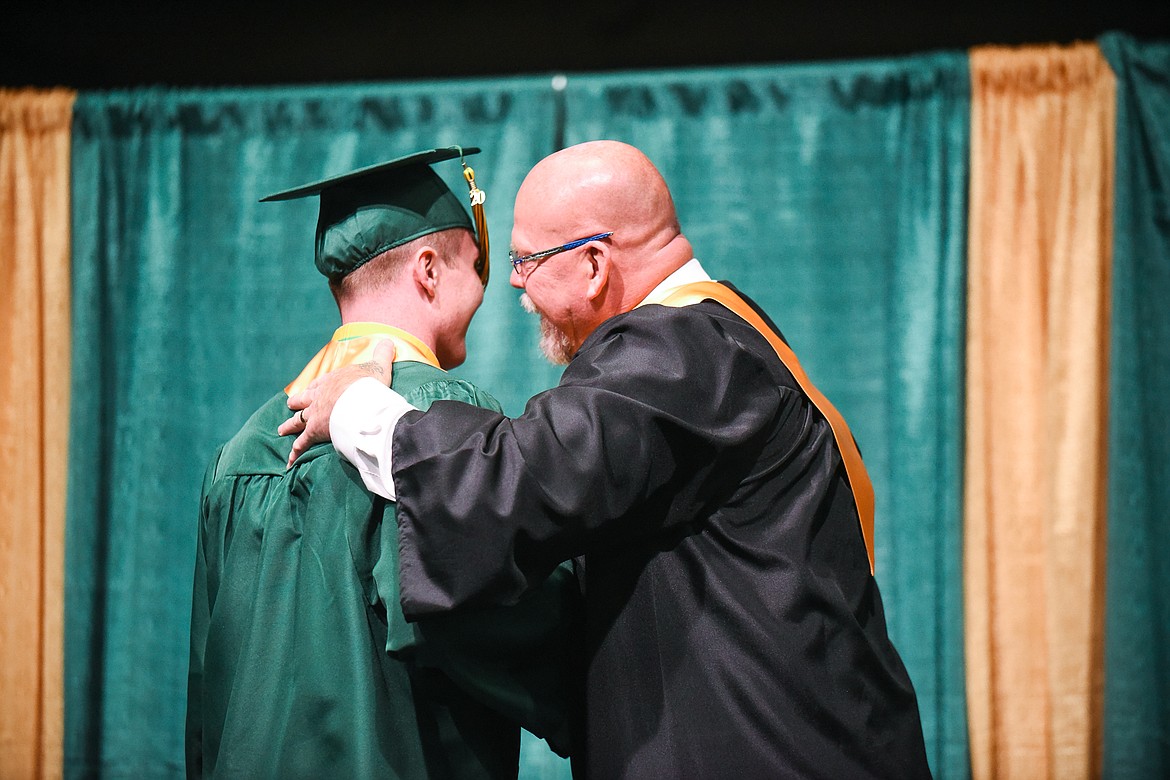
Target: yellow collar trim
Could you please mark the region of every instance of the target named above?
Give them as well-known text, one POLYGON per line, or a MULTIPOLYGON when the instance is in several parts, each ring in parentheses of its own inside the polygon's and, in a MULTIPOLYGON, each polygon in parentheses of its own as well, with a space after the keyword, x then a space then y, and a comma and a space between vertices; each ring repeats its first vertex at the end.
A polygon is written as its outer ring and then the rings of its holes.
POLYGON ((335 331, 331 340, 309 362, 297 378, 285 388, 286 394, 291 395, 305 389, 314 379, 339 368, 372 360, 375 345, 384 338, 393 340, 396 350, 395 362, 411 361, 424 363, 437 368, 441 368, 432 350, 418 338, 401 329, 380 323, 366 322, 344 324, 335 331))

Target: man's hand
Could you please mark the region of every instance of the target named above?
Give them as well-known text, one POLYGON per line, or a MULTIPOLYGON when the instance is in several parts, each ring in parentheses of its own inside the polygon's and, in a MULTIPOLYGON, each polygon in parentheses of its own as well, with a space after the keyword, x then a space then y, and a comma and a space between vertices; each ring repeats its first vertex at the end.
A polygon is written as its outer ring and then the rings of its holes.
POLYGON ((372 377, 389 387, 392 376, 392 365, 395 354, 394 343, 389 339, 384 339, 375 346, 372 361, 341 368, 317 378, 303 391, 290 396, 287 406, 296 413, 279 426, 277 433, 283 436, 298 434, 293 444, 287 466, 291 466, 300 455, 313 445, 330 439, 329 418, 338 399, 351 384, 361 378, 372 377))

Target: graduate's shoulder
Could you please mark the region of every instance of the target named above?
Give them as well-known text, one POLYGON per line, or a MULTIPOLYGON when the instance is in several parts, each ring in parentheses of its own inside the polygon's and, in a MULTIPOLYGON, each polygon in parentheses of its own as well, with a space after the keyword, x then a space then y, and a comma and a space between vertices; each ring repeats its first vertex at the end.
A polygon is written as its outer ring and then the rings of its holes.
MULTIPOLYGON (((314 445, 299 457, 291 470, 287 465, 295 435, 280 436, 277 428, 293 414, 287 405, 288 397, 284 392, 278 392, 256 410, 234 435, 220 447, 205 481, 205 492, 212 486, 227 480, 258 477, 284 479, 291 477, 303 479, 312 471, 314 482, 333 479, 333 475, 341 470, 344 463, 330 442, 322 442, 314 445)), ((360 482, 355 472, 352 481, 360 482)))
POLYGON ((281 437, 277 432, 278 426, 292 415, 287 405, 288 396, 282 391, 273 395, 252 414, 241 427, 220 449, 216 474, 266 472, 279 473, 285 467, 282 458, 287 459, 293 437, 281 437))
POLYGON ((429 365, 411 361, 404 361, 393 365, 392 388, 413 406, 425 411, 437 400, 453 400, 501 412, 502 408, 497 400, 489 393, 471 382, 429 365))

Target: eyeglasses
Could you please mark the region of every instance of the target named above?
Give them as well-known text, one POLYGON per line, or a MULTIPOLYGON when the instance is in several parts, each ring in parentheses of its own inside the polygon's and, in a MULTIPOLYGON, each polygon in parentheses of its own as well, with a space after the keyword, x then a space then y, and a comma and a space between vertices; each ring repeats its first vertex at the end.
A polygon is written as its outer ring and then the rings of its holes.
POLYGON ((520 256, 513 250, 509 252, 509 258, 515 270, 519 273, 522 264, 532 261, 543 259, 559 253, 574 249, 592 241, 603 239, 613 235, 613 231, 610 231, 575 240, 557 247, 522 256, 520 256))

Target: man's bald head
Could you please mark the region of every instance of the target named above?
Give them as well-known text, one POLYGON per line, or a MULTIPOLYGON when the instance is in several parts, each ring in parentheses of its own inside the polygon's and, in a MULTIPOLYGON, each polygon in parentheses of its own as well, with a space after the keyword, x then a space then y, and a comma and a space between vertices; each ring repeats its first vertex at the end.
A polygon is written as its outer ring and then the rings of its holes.
POLYGON ((693 257, 691 247, 682 235, 673 200, 663 177, 643 152, 625 143, 606 140, 583 143, 558 151, 539 162, 529 173, 516 196, 514 235, 525 250, 536 251, 594 234, 612 231, 614 288, 609 307, 623 312, 640 301, 657 283, 693 257))
POLYGON ((673 201, 660 173, 643 153, 630 145, 614 141, 594 141, 573 146, 550 155, 535 166, 526 178, 517 197, 519 208, 527 202, 560 230, 576 235, 573 231, 612 230, 634 244, 652 240, 656 236, 667 239, 680 231, 673 201))

